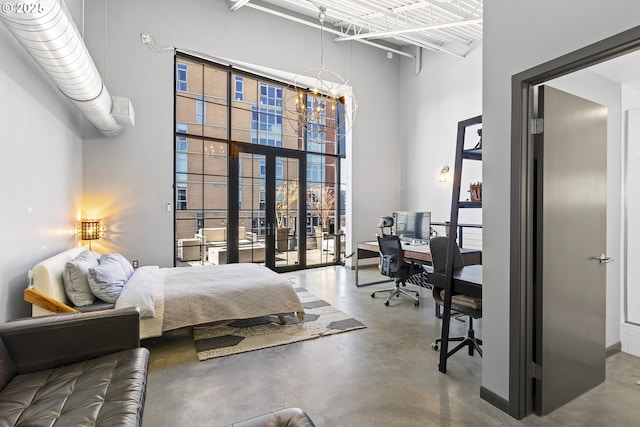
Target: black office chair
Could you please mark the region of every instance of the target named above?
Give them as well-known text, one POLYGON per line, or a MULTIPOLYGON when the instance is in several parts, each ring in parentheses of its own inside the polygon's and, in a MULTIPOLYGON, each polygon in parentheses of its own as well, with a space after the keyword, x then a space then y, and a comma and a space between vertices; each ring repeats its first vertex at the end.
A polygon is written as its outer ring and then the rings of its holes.
MULTIPOLYGON (((468 316, 468 324, 467 335, 463 337, 450 337, 448 341, 461 342, 452 350, 448 352, 450 356, 467 345, 469 348, 469 355, 473 355, 474 348, 482 357, 482 349, 481 351, 482 340, 476 337, 473 327, 473 320, 478 319, 482 317, 482 306, 480 298, 474 298, 461 294, 453 294, 452 301, 451 309, 459 315, 464 315, 468 316)), ((430 240, 430 249, 434 273, 445 274, 449 238, 444 236, 435 237, 430 240)), ((438 304, 444 306, 444 290, 434 285, 432 291, 434 301, 438 304)), ((454 270, 464 267, 464 263, 458 247, 456 246, 457 250, 454 255, 454 262, 453 266, 454 270)), ((438 338, 432 344, 433 350, 438 350, 442 338, 438 338)))
POLYGON ((420 293, 415 291, 415 297, 413 293, 401 288, 401 285, 406 287, 406 279, 411 276, 417 274, 422 274, 421 267, 412 263, 405 262, 403 258, 403 251, 399 237, 395 235, 387 235, 383 236, 378 236, 379 249, 381 254, 380 269, 380 273, 395 279, 395 286, 392 288, 378 290, 371 292, 371 297, 375 297, 375 294, 379 292, 390 292, 384 303, 388 307, 391 297, 403 295, 413 300, 415 306, 419 306, 419 301, 420 293))

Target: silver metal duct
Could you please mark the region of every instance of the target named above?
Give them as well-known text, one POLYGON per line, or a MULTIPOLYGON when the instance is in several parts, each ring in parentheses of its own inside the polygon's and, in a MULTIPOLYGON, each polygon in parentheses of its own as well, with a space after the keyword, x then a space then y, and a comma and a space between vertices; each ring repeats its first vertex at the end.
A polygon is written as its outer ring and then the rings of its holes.
POLYGON ((128 119, 118 122, 112 114, 113 101, 95 65, 63 0, 41 0, 36 3, 3 3, 0 12, 0 18, 15 37, 57 86, 101 133, 108 136, 115 135, 121 132, 123 124, 133 125, 133 111, 131 107, 128 119), (16 9, 21 4, 21 10, 16 9))

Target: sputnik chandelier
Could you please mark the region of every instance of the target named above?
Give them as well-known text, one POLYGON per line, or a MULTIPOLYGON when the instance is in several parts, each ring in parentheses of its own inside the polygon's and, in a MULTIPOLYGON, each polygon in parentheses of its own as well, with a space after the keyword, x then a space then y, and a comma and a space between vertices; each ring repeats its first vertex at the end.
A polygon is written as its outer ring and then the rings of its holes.
POLYGON ((295 94, 295 101, 287 100, 287 105, 291 108, 295 107, 295 114, 287 114, 295 129, 302 129, 320 136, 316 141, 332 142, 349 133, 355 118, 357 103, 348 81, 326 67, 323 62, 324 47, 323 43, 324 25, 326 14, 326 8, 318 6, 319 12, 318 16, 320 23, 320 68, 310 69, 296 75, 289 83, 289 93, 295 94))

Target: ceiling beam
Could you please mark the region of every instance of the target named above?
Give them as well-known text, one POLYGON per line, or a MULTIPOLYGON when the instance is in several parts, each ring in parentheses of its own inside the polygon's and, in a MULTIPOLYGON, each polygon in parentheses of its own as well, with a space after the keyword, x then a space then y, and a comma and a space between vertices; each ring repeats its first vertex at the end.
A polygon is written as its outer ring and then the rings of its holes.
MULTIPOLYGON (((319 24, 312 22, 281 12, 248 2, 248 0, 245 2, 246 7, 252 8, 264 12, 283 18, 305 25, 331 33, 340 36, 345 35, 342 32, 322 26, 319 24)), ((355 40, 356 41, 390 52, 413 59, 416 59, 415 55, 401 50, 392 48, 387 46, 362 39, 355 40)))
POLYGON ((230 6, 230 10, 232 11, 236 11, 238 10, 249 2, 251 0, 235 0, 235 2, 230 6))
POLYGON ((343 36, 333 39, 336 41, 341 41, 356 40, 374 38, 379 38, 408 33, 418 32, 448 28, 459 26, 463 26, 482 23, 483 19, 481 18, 474 18, 472 19, 465 19, 458 21, 443 23, 426 25, 426 26, 413 27, 382 31, 372 31, 353 35, 343 36))

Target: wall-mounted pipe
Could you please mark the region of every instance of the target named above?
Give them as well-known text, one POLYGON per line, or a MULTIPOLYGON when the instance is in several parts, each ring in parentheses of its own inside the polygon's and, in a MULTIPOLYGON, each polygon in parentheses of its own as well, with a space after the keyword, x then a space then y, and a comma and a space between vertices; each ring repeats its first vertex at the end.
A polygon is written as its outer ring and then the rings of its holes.
POLYGON ((121 133, 122 124, 133 125, 133 111, 129 102, 129 109, 124 120, 112 114, 113 102, 66 6, 62 0, 41 0, 36 3, 4 3, 0 9, 0 18, 13 35, 41 67, 64 95, 68 97, 93 125, 103 134, 109 136, 121 133))

